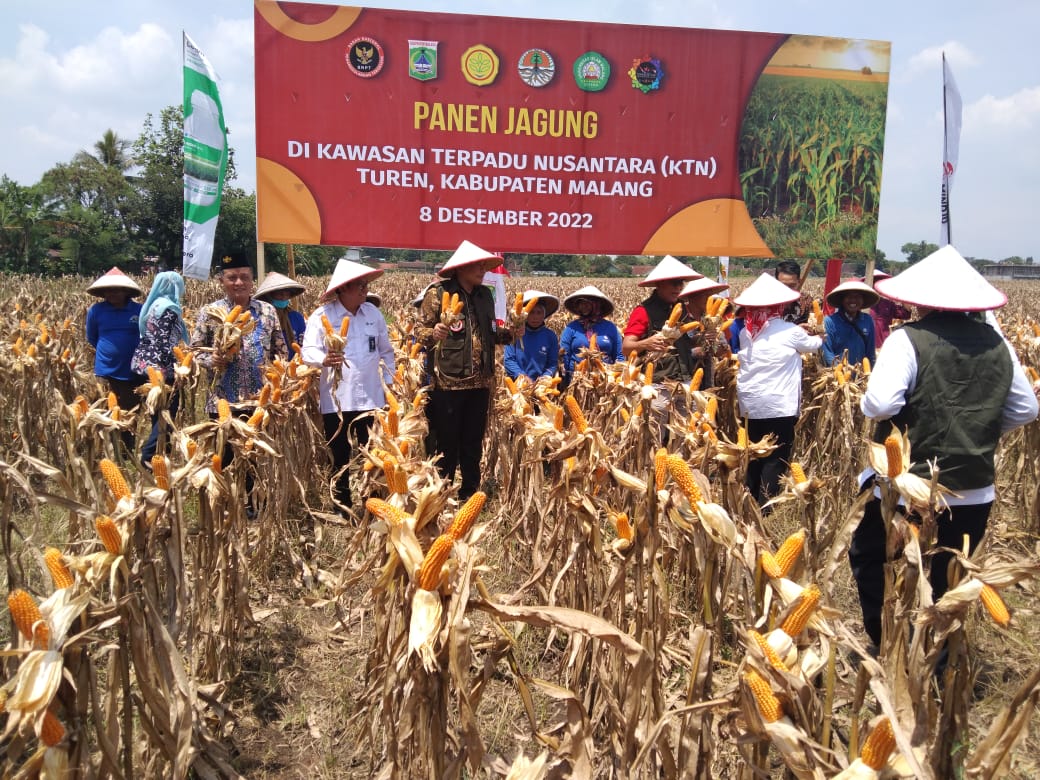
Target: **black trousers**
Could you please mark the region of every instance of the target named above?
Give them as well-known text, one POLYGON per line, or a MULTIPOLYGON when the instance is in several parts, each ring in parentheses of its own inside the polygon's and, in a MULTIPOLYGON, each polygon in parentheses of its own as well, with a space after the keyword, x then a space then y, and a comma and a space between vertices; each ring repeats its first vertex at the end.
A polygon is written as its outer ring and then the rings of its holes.
MULTIPOLYGON (((884 595, 884 572, 886 541, 884 522, 881 515, 881 501, 875 497, 867 504, 864 516, 853 535, 849 551, 850 566, 857 585, 865 629, 872 642, 881 645, 881 618, 884 595)), ((960 550, 965 533, 969 536, 969 551, 973 552, 985 533, 992 502, 982 504, 951 507, 937 516, 937 545, 960 550)), ((948 589, 948 566, 953 557, 952 553, 940 552, 932 556, 929 578, 933 593, 933 600, 938 600, 948 589)), ((873 490, 873 479, 867 485, 867 489, 873 490)))
POLYGON ((369 440, 372 418, 361 416, 370 414, 370 410, 323 413, 323 425, 326 439, 332 456, 334 473, 342 471, 337 478, 334 490, 335 500, 348 508, 352 506, 348 464, 352 457, 352 439, 360 446, 366 445, 369 440))
POLYGON ((440 457, 437 464, 442 477, 449 481, 453 480, 457 469, 461 472, 461 484, 459 498, 464 501, 480 488, 481 480, 480 471, 483 441, 486 429, 490 397, 490 391, 487 387, 461 390, 432 390, 427 408, 427 415, 434 437, 436 450, 440 457))
POLYGON ((763 419, 748 419, 748 441, 756 441, 771 433, 776 436, 778 447, 768 457, 750 460, 746 480, 749 491, 759 504, 763 504, 779 492, 780 479, 787 471, 794 441, 797 416, 763 419))
MULTIPOLYGON (((141 397, 137 395, 136 390, 144 383, 142 379, 138 378, 127 380, 105 377, 106 382, 111 392, 115 394, 119 407, 125 411, 129 411, 140 405, 141 397)), ((135 449, 136 439, 133 431, 126 430, 119 433, 121 440, 128 453, 132 455, 135 449)))

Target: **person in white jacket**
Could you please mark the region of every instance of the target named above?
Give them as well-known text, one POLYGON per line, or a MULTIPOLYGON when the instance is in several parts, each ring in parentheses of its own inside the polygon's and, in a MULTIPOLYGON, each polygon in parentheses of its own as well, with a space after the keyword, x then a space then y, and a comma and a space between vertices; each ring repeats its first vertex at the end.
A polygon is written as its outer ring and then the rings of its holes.
POLYGON ((371 412, 386 405, 384 386, 391 384, 395 369, 395 359, 385 320, 379 308, 367 301, 369 283, 384 272, 342 258, 338 263, 320 305, 308 318, 301 349, 303 362, 322 369, 319 384, 319 400, 325 433, 331 452, 336 479, 334 497, 338 505, 349 510, 352 506, 348 466, 352 456, 351 439, 362 445, 367 444, 372 420, 371 412), (326 342, 323 316, 337 335, 345 318, 351 319, 343 351, 330 350, 326 342))
POLYGON ((745 328, 740 332, 739 367, 737 379, 737 397, 741 416, 747 418, 748 440, 757 441, 769 434, 775 435, 778 446, 769 456, 749 461, 746 486, 756 500, 762 505, 778 492, 780 479, 788 469, 800 407, 802 376, 802 354, 816 352, 822 345, 822 338, 808 333, 808 326, 794 324, 783 319, 785 308, 799 298, 799 293, 787 287, 769 273, 764 273, 733 301, 744 308, 745 328))

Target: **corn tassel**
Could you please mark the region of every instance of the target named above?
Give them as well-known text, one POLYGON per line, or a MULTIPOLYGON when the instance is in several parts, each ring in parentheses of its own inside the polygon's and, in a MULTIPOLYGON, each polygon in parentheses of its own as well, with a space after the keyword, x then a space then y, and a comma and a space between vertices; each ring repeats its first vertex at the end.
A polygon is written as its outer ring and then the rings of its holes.
POLYGON ((804 529, 801 529, 787 537, 776 553, 775 560, 781 572, 782 576, 786 576, 790 571, 794 563, 803 550, 805 541, 806 533, 804 529))
POLYGON ((40 741, 49 748, 58 745, 64 738, 67 730, 49 708, 45 711, 40 730, 40 741))
POLYGON ((122 538, 112 518, 106 515, 99 515, 95 520, 95 526, 99 537, 107 552, 114 555, 118 555, 122 553, 123 543, 122 538))
POLYGON ((744 678, 754 697, 763 720, 768 723, 776 722, 782 717, 783 713, 781 702, 773 692, 767 680, 754 669, 750 669, 744 673, 744 678))
POLYGON ((45 550, 44 556, 44 560, 52 579, 56 591, 67 588, 73 585, 75 581, 73 575, 68 567, 65 563, 62 553, 56 548, 50 547, 45 550))
POLYGON ((672 454, 667 457, 667 466, 669 472, 691 504, 704 500, 703 495, 694 478, 690 468, 680 454, 672 454))
POLYGON ((19 631, 26 640, 32 642, 35 649, 46 649, 49 639, 49 628, 41 622, 42 618, 39 608, 32 596, 22 589, 16 589, 8 594, 8 606, 13 620, 19 631), (34 626, 39 623, 36 627, 34 637, 34 626))
POLYGON ((1010 614, 1006 605, 996 589, 988 584, 983 584, 980 594, 980 600, 993 621, 1002 627, 1007 627, 1010 621, 1010 614))
POLYGON ((427 553, 417 574, 416 585, 421 589, 431 591, 436 589, 439 583, 442 567, 450 554, 454 544, 452 537, 447 534, 443 534, 437 537, 427 553))
POLYGON ((887 716, 883 716, 875 725, 868 736, 861 750, 860 757, 864 764, 876 771, 880 771, 886 764, 896 744, 892 725, 887 716))
POLYGON ((100 460, 100 471, 108 486, 116 502, 126 497, 130 496, 130 489, 122 473, 117 465, 108 458, 100 460))
POLYGON ((478 517, 486 502, 487 495, 482 491, 476 491, 459 510, 445 534, 455 542, 465 536, 474 521, 478 517))
POLYGON ((784 633, 793 638, 797 637, 805 628, 821 597, 821 593, 817 585, 811 584, 802 593, 798 603, 784 621, 781 627, 784 633))
POLYGON ((576 400, 572 395, 567 395, 564 402, 568 413, 578 433, 582 434, 586 433, 588 426, 585 417, 576 400))

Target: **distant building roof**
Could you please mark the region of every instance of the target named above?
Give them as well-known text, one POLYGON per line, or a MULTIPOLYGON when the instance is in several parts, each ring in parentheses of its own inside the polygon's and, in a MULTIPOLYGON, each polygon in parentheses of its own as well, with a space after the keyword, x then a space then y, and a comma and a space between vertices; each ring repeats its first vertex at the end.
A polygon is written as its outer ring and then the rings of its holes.
POLYGON ((1002 264, 993 264, 984 266, 980 272, 985 276, 993 278, 1010 279, 1040 279, 1040 265, 1002 264))

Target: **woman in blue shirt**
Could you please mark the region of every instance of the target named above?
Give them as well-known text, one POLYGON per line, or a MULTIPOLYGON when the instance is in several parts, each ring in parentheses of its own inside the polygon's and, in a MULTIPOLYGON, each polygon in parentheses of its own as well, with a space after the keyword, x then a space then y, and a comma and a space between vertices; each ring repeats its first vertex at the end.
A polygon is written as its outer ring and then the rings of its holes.
POLYGON ((838 285, 827 296, 827 303, 836 310, 824 319, 825 335, 822 351, 825 365, 831 366, 847 352, 849 365, 860 366, 864 358, 868 358, 872 365, 875 361, 875 332, 873 319, 866 310, 875 305, 879 299, 879 295, 865 283, 853 280, 838 285))
POLYGON ((555 333, 543 323, 559 309, 559 299, 552 295, 536 290, 526 290, 523 295, 523 301, 525 305, 535 298, 539 300, 529 312, 522 338, 506 346, 504 353, 504 369, 512 380, 523 374, 533 381, 541 377, 551 377, 556 375, 558 368, 559 342, 555 333))
POLYGON ((575 366, 580 360, 581 350, 589 348, 591 338, 595 336, 597 349, 602 352, 604 363, 614 363, 624 359, 621 334, 616 325, 607 318, 614 312, 614 303, 594 285, 587 285, 564 298, 564 306, 578 317, 565 327, 560 342, 563 359, 564 388, 569 384, 575 366))

